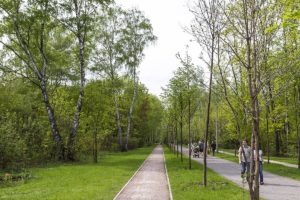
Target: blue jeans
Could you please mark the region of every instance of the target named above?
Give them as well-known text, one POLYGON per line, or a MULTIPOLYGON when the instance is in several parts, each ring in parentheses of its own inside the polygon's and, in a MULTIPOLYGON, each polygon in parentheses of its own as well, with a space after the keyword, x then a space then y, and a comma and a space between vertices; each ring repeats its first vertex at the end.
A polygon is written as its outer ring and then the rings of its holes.
POLYGON ((244 174, 245 172, 249 173, 250 171, 250 164, 248 161, 247 163, 242 161, 241 164, 241 174, 244 174))
MULTIPOLYGON (((245 163, 247 162, 241 162, 241 174, 245 174, 243 173, 248 172, 246 173, 250 172, 250 164, 249 162, 245 163)), ((260 181, 262 184, 263 180, 263 164, 261 160, 259 163, 259 173, 260 181)))
POLYGON ((262 184, 263 180, 263 164, 261 160, 259 163, 259 173, 260 181, 262 184))
POLYGON ((248 161, 247 163, 242 161, 241 164, 241 174, 245 174, 246 171, 247 173, 250 172, 250 164, 248 161))

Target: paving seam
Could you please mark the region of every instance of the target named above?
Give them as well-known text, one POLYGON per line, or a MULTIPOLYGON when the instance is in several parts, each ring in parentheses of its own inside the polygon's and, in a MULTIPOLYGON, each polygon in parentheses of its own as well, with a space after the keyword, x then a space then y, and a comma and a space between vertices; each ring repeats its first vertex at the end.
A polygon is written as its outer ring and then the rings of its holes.
POLYGON ((153 152, 156 147, 155 147, 152 152, 151 152, 140 166, 128 181, 117 194, 113 199, 114 200, 116 200, 118 196, 122 193, 125 188, 131 181, 136 175, 144 165, 150 156, 150 154, 151 156, 153 152))
POLYGON ((167 169, 166 164, 165 156, 164 151, 163 149, 163 154, 164 160, 165 170, 167 179, 169 191, 169 197, 170 195, 169 199, 172 200, 173 200, 172 192, 170 183, 167 169))

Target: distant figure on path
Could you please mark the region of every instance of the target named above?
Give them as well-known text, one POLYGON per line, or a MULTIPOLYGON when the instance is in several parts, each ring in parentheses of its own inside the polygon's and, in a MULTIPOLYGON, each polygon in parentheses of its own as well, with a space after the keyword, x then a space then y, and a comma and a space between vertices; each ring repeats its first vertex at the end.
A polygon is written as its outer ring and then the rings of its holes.
MULTIPOLYGON (((261 149, 259 147, 259 156, 258 154, 259 158, 259 173, 260 181, 260 185, 264 185, 263 176, 263 153, 261 149)), ((253 150, 254 154, 253 152, 254 156, 254 161, 256 161, 256 157, 255 144, 254 145, 254 152, 253 150)))
POLYGON ((213 140, 211 144, 211 149, 213 153, 213 156, 215 156, 216 145, 213 140))
POLYGON ((243 179, 246 171, 247 173, 247 181, 249 176, 250 170, 250 165, 251 151, 251 147, 248 146, 248 142, 247 139, 244 139, 242 143, 242 145, 239 149, 239 163, 241 166, 241 176, 243 179))
POLYGON ((203 154, 204 147, 204 143, 201 139, 201 141, 199 141, 199 150, 200 154, 204 155, 203 154))

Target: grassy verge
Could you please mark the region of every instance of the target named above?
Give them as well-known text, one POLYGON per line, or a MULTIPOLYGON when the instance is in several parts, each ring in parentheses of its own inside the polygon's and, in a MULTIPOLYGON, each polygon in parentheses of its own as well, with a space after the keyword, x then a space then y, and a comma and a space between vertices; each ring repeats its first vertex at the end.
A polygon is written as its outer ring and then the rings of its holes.
POLYGON ((205 189, 202 183, 203 168, 200 164, 195 161, 192 161, 192 168, 190 171, 188 168, 188 158, 185 156, 182 164, 179 157, 178 159, 167 147, 164 147, 167 168, 174 200, 188 199, 191 200, 195 199, 210 200, 228 199, 233 200, 249 199, 248 191, 244 190, 230 181, 222 177, 216 173, 208 169, 208 185, 205 189))
MULTIPOLYGON (((296 168, 293 168, 284 166, 277 164, 268 164, 265 162, 263 166, 264 171, 267 171, 272 173, 275 174, 282 176, 288 177, 296 180, 300 180, 300 170, 296 168)), ((232 161, 238 163, 238 157, 234 157, 233 155, 229 155, 220 153, 219 152, 216 156, 224 159, 232 161)))
MULTIPOLYGON (((298 162, 298 161, 296 157, 282 157, 270 156, 270 160, 278 161, 281 162, 285 162, 291 164, 296 164, 297 166, 298 162)), ((219 149, 224 151, 226 152, 233 153, 236 151, 233 149, 219 149)), ((267 157, 265 154, 264 159, 267 159, 267 157)))
POLYGON ((124 153, 111 153, 101 157, 98 164, 90 163, 77 163, 56 165, 52 167, 38 168, 29 169, 35 178, 29 180, 23 183, 18 183, 12 186, 1 186, 0 191, 0 199, 20 199, 24 200, 47 199, 62 199, 66 200, 89 199, 112 199, 119 191, 138 168, 153 149, 153 147, 147 147, 134 150, 124 153))
MULTIPOLYGON (((284 162, 297 165, 298 163, 298 162, 297 158, 292 158, 278 157, 270 157, 270 160, 274 160, 277 161, 284 162)), ((268 159, 267 158, 265 155, 264 159, 268 159)))

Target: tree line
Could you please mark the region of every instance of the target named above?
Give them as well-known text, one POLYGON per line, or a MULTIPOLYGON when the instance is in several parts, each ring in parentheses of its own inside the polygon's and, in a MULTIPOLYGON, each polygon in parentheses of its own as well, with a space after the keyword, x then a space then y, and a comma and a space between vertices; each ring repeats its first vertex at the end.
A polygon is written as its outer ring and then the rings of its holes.
MULTIPOLYGON (((298 157, 298 165, 300 170, 300 144, 299 121, 300 88, 299 81, 299 24, 300 16, 298 11, 300 3, 296 0, 280 1, 241 0, 231 1, 220 1, 216 0, 200 1, 195 0, 189 5, 189 9, 193 16, 191 24, 185 27, 185 31, 190 34, 199 47, 199 61, 193 61, 187 52, 185 58, 178 57, 182 64, 174 74, 164 92, 164 103, 167 109, 164 120, 165 138, 169 143, 178 144, 196 142, 200 139, 204 139, 206 143, 215 140, 223 147, 238 149, 243 138, 251 139, 251 149, 263 149, 269 160, 270 155, 298 157), (209 73, 204 75, 202 68, 209 68, 209 73), (194 88, 190 87, 189 82, 195 80, 194 88), (192 113, 193 107, 197 109, 192 113), (197 80, 192 78, 197 76, 197 80)), ((250 175, 248 183, 251 199, 259 199, 258 162, 251 162, 250 175)), ((204 167, 203 182, 206 186, 206 158, 204 155, 204 167)))
POLYGON ((147 88, 138 81, 138 68, 144 56, 144 48, 156 41, 150 21, 138 9, 123 9, 110 0, 97 0, 91 1, 83 0, 61 1, 44 0, 36 1, 6 0, 0 2, 0 85, 1 95, 0 104, 1 114, 0 136, 1 168, 16 165, 21 165, 53 159, 64 160, 75 160, 91 151, 96 162, 98 149, 117 149, 123 151, 145 144, 151 144, 159 138, 159 133, 162 110, 162 106, 158 98, 148 93, 147 88))

